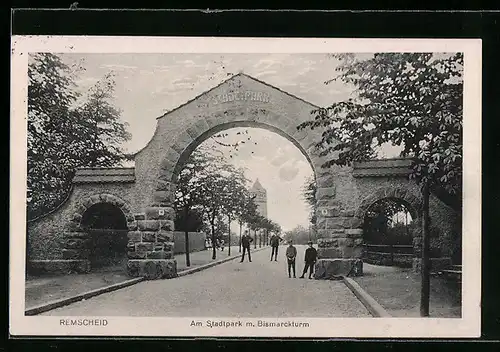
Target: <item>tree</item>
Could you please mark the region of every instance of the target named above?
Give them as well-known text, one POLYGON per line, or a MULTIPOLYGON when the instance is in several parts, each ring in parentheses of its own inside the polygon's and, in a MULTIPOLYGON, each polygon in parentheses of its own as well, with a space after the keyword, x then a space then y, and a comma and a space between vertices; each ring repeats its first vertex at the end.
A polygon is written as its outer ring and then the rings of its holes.
MULTIPOLYGON (((96 117, 89 111, 92 103, 78 93, 75 81, 78 72, 84 68, 77 65, 69 68, 57 55, 49 53, 39 53, 30 55, 28 67, 29 82, 28 87, 28 167, 27 200, 28 219, 33 219, 51 211, 65 200, 71 189, 73 176, 76 168, 87 166, 109 166, 119 163, 123 156, 118 145, 130 137, 126 130, 126 125, 119 120, 119 115, 113 110, 114 117, 111 124, 99 122, 98 129, 93 128, 96 117), (101 140, 98 154, 92 148, 97 135, 101 140), (99 158, 98 155, 105 155, 105 158, 99 158), (79 106, 79 98, 83 99, 79 106)), ((114 82, 108 82, 106 90, 106 109, 99 109, 98 116, 109 116, 112 106, 109 100, 112 96, 114 82)), ((99 121, 112 121, 101 117, 99 121)))
POLYGON ((189 232, 189 228, 190 214, 194 213, 198 214, 199 220, 201 221, 200 228, 203 224, 203 210, 199 207, 202 203, 201 195, 202 183, 207 172, 213 171, 215 165, 221 158, 216 156, 202 149, 197 149, 189 157, 182 167, 177 178, 177 186, 174 207, 176 211, 176 219, 183 219, 182 225, 179 228, 183 229, 185 234, 185 245, 186 265, 190 267, 189 232))
POLYGON ((28 87, 27 155, 27 195, 28 219, 32 219, 50 211, 60 204, 71 189, 71 181, 73 170, 82 164, 81 157, 83 153, 82 143, 75 128, 76 119, 71 108, 78 96, 75 91, 75 76, 70 67, 63 63, 59 57, 50 53, 30 54, 28 69, 29 82, 28 87))
POLYGON ((114 106, 112 101, 115 88, 114 74, 110 72, 92 86, 87 93, 87 100, 77 109, 82 118, 81 122, 85 129, 84 133, 87 137, 90 144, 87 157, 87 163, 89 167, 104 166, 113 166, 124 160, 125 156, 121 145, 132 137, 127 130, 128 124, 122 121, 120 117, 121 111, 114 106))
POLYGON ((411 177, 421 184, 423 200, 422 229, 422 273, 421 316, 429 316, 429 214, 428 207, 430 190, 434 191, 442 200, 457 210, 461 209, 462 166, 463 54, 439 55, 428 53, 378 53, 367 59, 360 59, 354 54, 336 54, 332 56, 341 61, 337 69, 339 76, 327 82, 339 80, 353 87, 353 98, 335 103, 328 107, 313 111, 315 118, 302 124, 297 128, 323 128, 322 139, 317 145, 321 155, 331 157, 323 166, 345 165, 374 158, 379 147, 389 144, 402 146, 401 156, 413 158, 411 177))
POLYGON ((310 211, 309 220, 312 225, 316 224, 317 217, 316 212, 317 214, 317 200, 316 195, 317 189, 316 182, 314 176, 310 176, 312 177, 307 178, 302 190, 302 192, 304 199, 310 207, 310 211))

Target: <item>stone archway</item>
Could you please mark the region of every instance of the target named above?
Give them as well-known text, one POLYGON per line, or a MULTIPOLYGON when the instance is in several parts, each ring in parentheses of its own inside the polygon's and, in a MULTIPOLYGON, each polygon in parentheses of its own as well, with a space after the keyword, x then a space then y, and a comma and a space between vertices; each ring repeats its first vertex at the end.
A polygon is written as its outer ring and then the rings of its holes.
POLYGON ((135 225, 135 221, 129 205, 122 199, 116 195, 105 193, 99 193, 80 199, 74 208, 73 214, 67 224, 67 232, 65 232, 62 253, 63 259, 78 262, 78 267, 83 268, 83 271, 88 272, 91 270, 89 257, 90 253, 91 240, 89 232, 82 226, 82 220, 87 211, 94 206, 105 203, 114 206, 122 212, 126 220, 128 230, 133 229, 135 225))
MULTIPOLYGON (((355 213, 356 218, 361 220, 365 218, 365 215, 374 204, 385 199, 391 199, 402 203, 410 213, 412 218, 413 223, 418 224, 421 218, 422 205, 422 201, 420 197, 403 188, 386 186, 386 187, 379 188, 374 192, 362 200, 362 201, 355 213)), ((413 233, 413 256, 411 257, 411 253, 405 254, 408 256, 393 254, 390 257, 390 263, 399 263, 399 265, 414 266, 414 262, 418 259, 421 254, 421 241, 420 232, 413 233)), ((381 263, 387 262, 386 258, 379 258, 381 263)), ((364 229, 360 229, 361 234, 364 229)), ((391 264, 382 264, 386 266, 391 264)))

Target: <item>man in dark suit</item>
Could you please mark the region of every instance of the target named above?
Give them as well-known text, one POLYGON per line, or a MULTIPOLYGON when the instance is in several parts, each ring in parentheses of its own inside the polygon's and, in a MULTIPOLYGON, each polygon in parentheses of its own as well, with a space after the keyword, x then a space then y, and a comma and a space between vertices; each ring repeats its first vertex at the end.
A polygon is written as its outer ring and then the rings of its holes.
POLYGON ((308 241, 309 248, 306 249, 305 254, 305 265, 302 276, 299 278, 303 278, 309 268, 309 279, 311 279, 313 274, 314 266, 316 262, 317 258, 317 252, 313 245, 312 241, 308 241))
POLYGON ((248 230, 245 230, 244 234, 241 239, 242 247, 243 248, 241 260, 240 262, 244 262, 245 252, 248 252, 248 256, 249 262, 251 262, 250 245, 253 240, 249 234, 248 235, 248 230))
POLYGON ((278 249, 279 245, 282 240, 282 238, 277 234, 273 234, 271 237, 270 242, 272 249, 271 257, 271 261, 273 261, 273 258, 274 256, 274 260, 277 261, 278 249))

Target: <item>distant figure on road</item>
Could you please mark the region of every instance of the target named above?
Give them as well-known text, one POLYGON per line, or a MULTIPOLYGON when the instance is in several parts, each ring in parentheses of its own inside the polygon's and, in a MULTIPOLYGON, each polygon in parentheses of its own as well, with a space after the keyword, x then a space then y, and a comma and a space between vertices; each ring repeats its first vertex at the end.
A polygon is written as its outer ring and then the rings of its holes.
POLYGON ((273 256, 274 256, 274 260, 277 261, 278 250, 280 242, 283 240, 278 234, 273 234, 270 239, 270 243, 272 248, 271 258, 271 262, 273 260, 273 256))
POLYGON ((293 245, 291 240, 287 242, 290 244, 287 248, 286 253, 288 268, 289 279, 291 276, 291 271, 293 271, 293 275, 294 279, 296 277, 295 268, 295 261, 297 253, 296 249, 293 245))
POLYGON ((221 252, 222 251, 224 251, 224 243, 225 243, 223 239, 220 241, 221 252))
POLYGON ((253 240, 249 234, 248 235, 248 230, 245 230, 244 234, 241 239, 242 247, 243 248, 241 260, 240 262, 244 262, 245 252, 248 252, 248 256, 249 262, 251 262, 250 245, 253 240))
POLYGON ((309 268, 309 279, 311 279, 314 270, 314 266, 316 262, 317 258, 317 251, 313 246, 312 240, 308 242, 309 248, 306 249, 305 254, 305 264, 302 276, 299 278, 303 278, 309 268))

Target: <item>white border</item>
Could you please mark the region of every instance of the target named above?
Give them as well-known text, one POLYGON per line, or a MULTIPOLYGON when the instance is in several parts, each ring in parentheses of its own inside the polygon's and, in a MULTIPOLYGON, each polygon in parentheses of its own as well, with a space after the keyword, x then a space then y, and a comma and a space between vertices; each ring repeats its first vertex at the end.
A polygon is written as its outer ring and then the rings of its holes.
MULTIPOLYGON (((307 38, 289 38, 141 37, 38 36, 12 36, 11 84, 11 137, 10 252, 10 333, 14 335, 59 336, 212 336, 278 337, 343 338, 363 337, 367 338, 428 337, 456 338, 480 336, 481 260, 481 110, 481 39, 355 39, 307 38), (27 66, 29 52, 84 53, 303 53, 366 52, 464 52, 465 65, 464 74, 464 100, 463 241, 463 302, 461 319, 416 318, 297 318, 292 320, 309 322, 310 328, 190 328, 189 324, 195 318, 150 318, 104 317, 109 322, 106 327, 61 326, 58 321, 65 317, 24 316, 24 298, 26 211, 26 160, 27 66)), ((255 322, 259 319, 241 319, 247 322, 255 322)), ((198 319, 204 321, 209 318, 198 319)))

